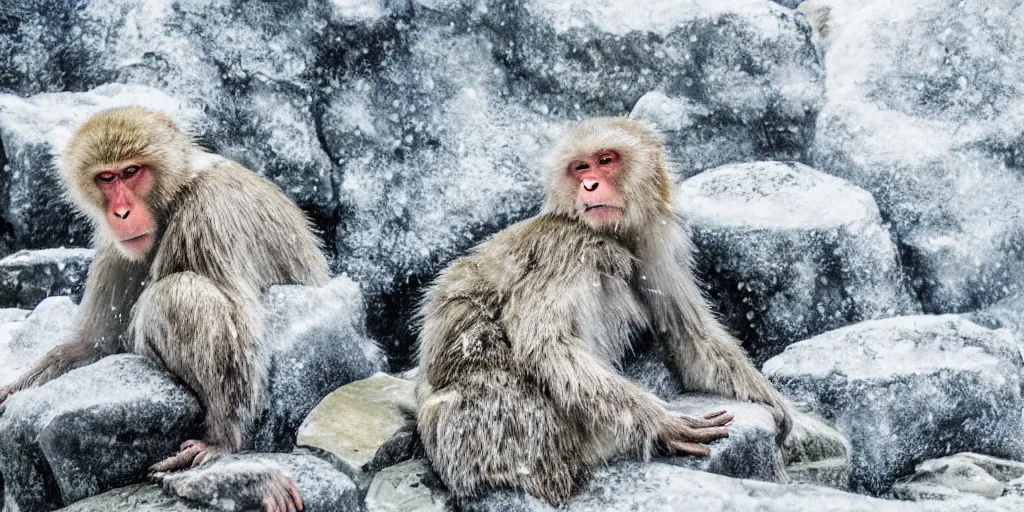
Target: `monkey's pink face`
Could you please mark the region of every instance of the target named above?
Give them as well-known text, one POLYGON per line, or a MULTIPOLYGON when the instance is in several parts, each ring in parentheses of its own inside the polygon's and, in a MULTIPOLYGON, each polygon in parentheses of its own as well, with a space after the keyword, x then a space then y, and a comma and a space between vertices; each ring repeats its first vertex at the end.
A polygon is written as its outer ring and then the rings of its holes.
POLYGON ((620 155, 612 151, 605 151, 570 162, 567 170, 578 183, 575 207, 584 219, 598 226, 615 225, 625 218, 625 207, 618 190, 618 185, 622 172, 622 165, 620 155))
POLYGON ((95 175, 94 180, 106 198, 106 221, 122 247, 128 255, 140 260, 145 258, 154 245, 156 229, 155 222, 145 200, 148 193, 153 184, 153 177, 150 169, 142 164, 134 162, 120 165, 115 170, 102 170, 95 175))

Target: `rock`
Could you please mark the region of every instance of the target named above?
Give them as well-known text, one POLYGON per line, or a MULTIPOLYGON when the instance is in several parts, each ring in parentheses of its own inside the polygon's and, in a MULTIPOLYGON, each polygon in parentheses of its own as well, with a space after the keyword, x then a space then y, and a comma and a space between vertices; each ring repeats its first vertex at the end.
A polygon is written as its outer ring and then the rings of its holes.
POLYGON ((707 457, 673 457, 664 460, 672 464, 733 477, 772 481, 786 481, 785 463, 782 452, 775 443, 776 430, 772 416, 768 409, 758 404, 736 401, 713 395, 693 393, 688 393, 669 402, 669 411, 692 417, 701 417, 706 413, 724 410, 736 417, 729 427, 729 437, 712 442, 708 446, 712 453, 707 457))
POLYGON ((1005 487, 1004 483, 1024 475, 1024 463, 1013 461, 1007 461, 988 456, 971 453, 963 453, 952 456, 924 461, 915 467, 915 473, 899 481, 893 486, 892 495, 900 499, 910 500, 933 499, 945 499, 958 496, 962 493, 970 493, 993 499, 1003 495, 1005 487))
POLYGON ((1024 272, 1021 242, 1024 226, 1015 220, 1024 214, 1021 136, 1024 131, 1024 59, 1024 40, 1014 37, 1021 6, 1017 1, 965 2, 958 0, 925 0, 916 2, 809 0, 799 7, 814 22, 827 73, 827 101, 819 115, 811 154, 814 167, 856 183, 873 194, 884 216, 892 224, 926 312, 943 313, 975 310, 1020 290, 1024 272))
POLYGON ((834 422, 837 430, 849 439, 853 448, 851 482, 855 488, 880 493, 920 461, 963 451, 973 451, 1011 458, 1024 457, 1024 447, 1020 438, 1022 402, 1020 384, 1021 356, 1010 334, 1006 330, 992 331, 953 315, 937 316, 913 316, 863 322, 796 343, 764 365, 764 373, 786 395, 834 422))
POLYGON ((31 313, 17 309, 2 309, 11 320, 0 324, 0 377, 0 385, 9 384, 26 371, 48 351, 58 344, 69 340, 73 333, 74 326, 73 321, 79 307, 67 297, 48 297, 38 304, 31 313))
MULTIPOLYGON (((180 443, 201 433, 201 408, 191 392, 151 361, 135 355, 116 355, 80 369, 43 386, 15 394, 0 421, 0 469, 7 483, 7 498, 25 509, 53 508, 141 479, 150 465, 175 452, 180 443)), ((305 415, 330 391, 346 383, 372 376, 385 366, 385 358, 374 342, 365 336, 362 299, 357 284, 342 276, 322 287, 274 286, 263 298, 268 312, 266 329, 271 361, 271 369, 264 413, 257 422, 249 447, 262 451, 287 450, 294 446, 295 432, 305 415)), ((29 342, 24 351, 35 356, 26 363, 34 362, 61 332, 73 326, 74 307, 67 298, 47 298, 15 333, 12 344, 21 340, 29 342)))
POLYGON ((454 503, 451 496, 425 459, 412 459, 384 469, 374 476, 366 495, 365 504, 366 512, 402 512, 415 510, 425 512, 445 512, 453 509, 454 503))
POLYGON ((43 386, 22 391, 12 396, 0 421, 0 471, 3 475, 7 507, 19 510, 50 510, 125 484, 142 477, 149 466, 176 451, 182 440, 196 437, 201 417, 198 401, 153 361, 137 355, 115 355, 71 372, 43 386))
POLYGON ((390 466, 398 461, 390 459, 386 449, 393 437, 401 431, 412 429, 411 416, 416 409, 413 382, 383 374, 378 374, 372 377, 345 385, 325 397, 306 418, 298 429, 296 445, 316 448, 332 454, 346 466, 358 485, 364 488, 370 484, 370 478, 383 467, 390 466))
POLYGON ((61 197, 63 188, 57 175, 55 155, 61 152, 77 127, 91 115, 103 109, 128 105, 142 105, 163 112, 188 129, 199 124, 199 113, 160 91, 146 87, 110 83, 85 93, 66 93, 40 94, 29 98, 0 94, 0 135, 7 157, 7 163, 3 168, 0 202, 6 227, 0 226, 0 235, 7 231, 16 247, 39 248, 63 245, 84 246, 91 243, 91 231, 85 219, 73 213, 72 206, 61 197))
POLYGON ((444 265, 484 237, 537 211, 543 194, 540 179, 541 154, 554 134, 558 122, 510 100, 509 77, 493 54, 493 44, 481 34, 466 29, 464 15, 424 11, 402 31, 407 51, 389 53, 380 63, 351 77, 327 95, 320 120, 327 149, 342 168, 341 199, 345 215, 341 218, 334 241, 341 269, 366 287, 367 294, 381 307, 370 310, 369 327, 388 349, 393 370, 411 366, 414 336, 408 323, 422 287, 444 265))
MULTIPOLYGON (((659 463, 620 462, 601 469, 595 474, 587 488, 561 508, 568 511, 641 510, 655 512, 684 510, 700 512, 725 510, 771 512, 813 512, 828 510, 897 512, 902 511, 912 512, 961 510, 1005 512, 1022 503, 1002 498, 996 501, 975 497, 965 497, 952 501, 934 501, 910 502, 886 500, 805 484, 783 485, 753 480, 736 479, 659 463)), ((510 493, 497 493, 471 504, 464 510, 485 511, 549 512, 556 509, 534 499, 510 493)))
POLYGON ((295 444, 295 433, 302 421, 323 397, 344 384, 369 377, 386 368, 386 358, 375 342, 366 336, 364 303, 359 286, 350 279, 344 276, 335 278, 322 287, 313 287, 294 285, 272 287, 264 296, 264 303, 268 311, 266 338, 269 342, 272 363, 267 392, 267 406, 252 445, 259 451, 277 451, 290 449, 295 444))
POLYGON ((793 427, 784 444, 787 473, 794 482, 824 485, 844 490, 849 488, 852 447, 849 440, 814 414, 809 412, 795 411, 793 417, 793 427))
POLYGON ((758 365, 780 352, 790 343, 862 320, 919 312, 920 307, 908 292, 896 248, 869 193, 853 185, 795 162, 759 162, 724 166, 700 174, 681 183, 675 200, 676 210, 691 226, 698 251, 698 273, 704 281, 728 328, 739 336, 758 365))
POLYGON ((245 491, 253 489, 248 483, 261 471, 280 470, 294 478, 302 496, 306 511, 360 511, 359 492, 350 479, 328 463, 312 455, 301 453, 289 454, 242 454, 228 455, 195 469, 166 474, 160 479, 166 491, 153 484, 140 484, 118 489, 81 501, 61 510, 65 512, 84 512, 118 510, 131 510, 139 512, 176 511, 244 510, 257 507, 259 501, 245 491))
POLYGON ((43 299, 50 296, 72 295, 80 298, 84 291, 86 276, 95 251, 91 249, 61 249, 23 250, 0 260, 0 305, 7 307, 34 307, 43 299))
POLYGON ((822 100, 822 72, 804 20, 792 11, 764 1, 729 2, 666 0, 651 9, 638 9, 629 1, 577 0, 553 3, 539 0, 512 3, 490 2, 465 15, 480 18, 495 32, 494 49, 519 80, 513 83, 516 94, 543 112, 573 118, 633 111, 633 116, 655 121, 668 132, 668 142, 684 176, 726 163, 756 159, 799 158, 809 143, 816 112, 822 100), (666 100, 646 102, 641 98, 666 100))

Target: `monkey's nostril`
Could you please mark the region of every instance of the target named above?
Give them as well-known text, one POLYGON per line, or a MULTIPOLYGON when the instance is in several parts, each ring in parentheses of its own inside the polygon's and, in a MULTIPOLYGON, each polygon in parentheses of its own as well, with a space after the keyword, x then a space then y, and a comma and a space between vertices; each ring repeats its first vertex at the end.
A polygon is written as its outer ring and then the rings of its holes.
POLYGON ((127 219, 130 213, 130 211, 126 211, 122 214, 115 212, 115 216, 122 219, 127 219))
POLYGON ((595 180, 584 180, 583 185, 584 189, 591 192, 597 189, 598 187, 599 182, 595 180))

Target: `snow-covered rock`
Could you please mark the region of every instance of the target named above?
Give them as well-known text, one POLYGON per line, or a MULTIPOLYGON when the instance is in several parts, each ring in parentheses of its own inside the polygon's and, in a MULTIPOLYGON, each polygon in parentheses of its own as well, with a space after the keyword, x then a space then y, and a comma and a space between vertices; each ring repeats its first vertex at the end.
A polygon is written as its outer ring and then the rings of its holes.
POLYGON ((35 307, 45 297, 69 295, 79 297, 83 294, 88 269, 95 251, 91 249, 61 249, 23 250, 0 260, 0 306, 9 307, 35 307))
POLYGON ((619 114, 633 109, 633 116, 657 122, 668 134, 668 142, 684 176, 728 162, 773 158, 800 158, 809 142, 822 94, 821 68, 809 37, 809 26, 795 12, 761 0, 725 2, 714 0, 662 0, 646 3, 642 10, 630 1, 584 0, 558 1, 530 0, 522 2, 480 2, 468 17, 480 17, 494 32, 494 50, 519 80, 513 83, 517 95, 541 111, 573 119, 599 114, 619 114))
POLYGON ((432 470, 428 461, 424 459, 412 459, 387 468, 375 475, 370 485, 365 498, 366 512, 404 512, 408 511, 437 512, 445 512, 453 510, 453 499, 436 474, 432 470))
MULTIPOLYGON (((48 384, 13 395, 6 412, 0 418, 0 470, 7 481, 7 497, 17 502, 52 508, 143 478, 146 467, 175 452, 182 441, 201 433, 202 412, 198 401, 180 382, 153 362, 135 355, 115 355, 72 372, 48 384), (95 464, 103 470, 90 470, 95 464)), ((295 441, 295 432, 307 413, 328 393, 341 385, 376 374, 387 365, 382 351, 365 334, 363 303, 357 284, 341 276, 322 287, 277 286, 270 289, 263 300, 267 308, 267 342, 272 364, 263 415, 257 422, 248 447, 263 451, 291 449, 295 441)), ((65 297, 46 299, 12 334, 13 371, 2 376, 12 380, 58 341, 65 341, 73 329, 75 306, 65 297)))
POLYGON ((13 394, 0 420, 0 472, 3 476, 6 503, 15 510, 51 510, 143 477, 149 466, 176 451, 182 440, 196 437, 201 420, 199 404, 195 397, 153 361, 138 355, 116 355, 71 372, 43 386, 13 394))
POLYGON ((293 478, 302 496, 304 509, 311 512, 343 512, 360 510, 359 492, 349 478, 326 461, 305 453, 287 454, 241 454, 224 456, 196 469, 164 474, 159 479, 164 490, 154 484, 139 484, 113 490, 66 507, 60 512, 88 512, 122 510, 141 512, 187 511, 236 511, 260 509, 261 504, 250 482, 264 471, 279 471, 293 478))
POLYGON ((142 105, 166 114, 188 129, 196 127, 201 119, 198 112, 158 90, 146 87, 111 83, 85 93, 63 93, 41 94, 26 98, 0 93, 0 135, 7 158, 0 179, 4 185, 0 189, 0 205, 17 247, 38 248, 61 246, 85 246, 91 243, 91 230, 84 218, 73 213, 72 206, 62 197, 63 189, 57 171, 56 155, 62 151, 78 126, 91 115, 103 109, 129 105, 142 105))
POLYGON ((11 383, 27 370, 48 351, 71 336, 74 328, 73 319, 79 307, 67 297, 49 297, 40 302, 32 312, 18 309, 4 309, 3 323, 0 323, 0 386, 11 383))
POLYGON ((383 374, 379 374, 372 377, 345 385, 325 397, 309 414, 298 429, 296 442, 298 446, 317 448, 333 455, 348 468, 346 473, 352 476, 358 485, 365 489, 370 483, 370 478, 383 467, 393 465, 392 452, 397 447, 399 452, 405 452, 408 444, 401 441, 411 441, 411 428, 410 415, 415 409, 414 384, 410 381, 383 374), (393 446, 392 441, 397 441, 401 446, 393 446), (394 439, 397 434, 402 439, 394 439))
POLYGON ((853 447, 851 485, 877 493, 886 491, 896 478, 911 471, 915 463, 963 451, 972 451, 1010 458, 1024 457, 1021 382, 1022 361, 1017 345, 1006 330, 993 331, 953 315, 937 316, 913 316, 863 322, 796 343, 764 365, 764 372, 783 393, 835 423, 835 427, 848 438, 853 447))
MULTIPOLYGON (((993 500, 972 496, 962 496, 950 501, 929 501, 911 502, 880 499, 807 484, 783 485, 753 480, 736 479, 661 463, 619 462, 597 471, 587 487, 560 509, 556 509, 534 498, 515 493, 501 492, 464 504, 461 510, 477 512, 552 512, 556 510, 579 512, 638 510, 657 512, 672 512, 680 510, 699 512, 741 511, 778 512, 817 512, 823 510, 870 512, 946 512, 952 510, 969 510, 973 512, 1009 512, 1024 504, 1018 497, 1005 497, 993 500)), ((387 498, 430 506, 427 510, 454 510, 436 476, 423 462, 418 465, 411 461, 394 474, 382 472, 378 476, 384 485, 399 486, 386 494, 387 498)), ((386 512, 399 509, 374 506, 368 510, 386 512)))
POLYGON ((788 475, 794 482, 824 485, 844 490, 848 489, 852 467, 851 462, 852 447, 849 440, 814 414, 802 411, 794 411, 792 429, 784 444, 788 475))
POLYGON ((1024 214, 1021 139, 1024 128, 1024 40, 1016 36, 1024 8, 1017 0, 973 1, 950 0, 890 1, 807 0, 799 7, 815 25, 826 68, 826 102, 818 118, 811 159, 817 168, 846 179, 870 191, 893 228, 913 272, 914 285, 928 313, 958 312, 978 308, 1021 290, 1024 279, 1023 224, 1018 220, 1024 214))
POLYGON ((993 499, 1004 495, 1006 483, 1024 475, 1024 463, 1000 459, 993 457, 968 452, 922 462, 915 469, 915 473, 897 482, 890 493, 900 499, 912 500, 933 499, 948 499, 958 497, 965 493, 969 493, 993 499))
POLYGON ((919 306, 910 296, 894 244, 869 193, 848 183, 795 162, 759 162, 723 166, 700 174, 681 183, 676 194, 675 208, 691 227, 698 252, 698 270, 728 327, 742 340, 758 364, 781 352, 787 344, 862 320, 920 312, 919 306))
POLYGON ((264 303, 269 313, 266 333, 271 359, 271 365, 265 410, 253 442, 255 448, 261 450, 279 450, 293 447, 295 440, 295 432, 304 419, 323 397, 344 384, 369 377, 386 368, 386 357, 374 341, 367 336, 365 326, 365 310, 359 286, 345 276, 333 279, 321 288, 293 285, 272 287, 264 296, 264 303))

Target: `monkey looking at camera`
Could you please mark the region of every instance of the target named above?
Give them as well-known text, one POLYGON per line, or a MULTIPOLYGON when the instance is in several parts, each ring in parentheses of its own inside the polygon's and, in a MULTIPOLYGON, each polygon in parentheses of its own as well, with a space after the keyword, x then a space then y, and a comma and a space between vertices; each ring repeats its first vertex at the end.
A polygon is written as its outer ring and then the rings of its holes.
POLYGON ((622 453, 648 458, 652 453, 708 455, 705 443, 725 436, 732 417, 720 411, 695 420, 670 414, 661 401, 616 373, 633 332, 650 331, 663 341, 685 388, 763 403, 773 412, 780 445, 792 427, 787 403, 754 367, 736 339, 729 335, 712 314, 693 277, 690 234, 674 220, 670 200, 672 186, 661 140, 645 125, 622 118, 603 118, 582 122, 556 147, 548 167, 546 197, 541 214, 504 230, 446 268, 427 292, 421 312, 420 374, 417 386, 417 424, 427 453, 441 479, 459 497, 472 497, 490 489, 520 489, 554 504, 562 503, 581 487, 597 463, 622 453))
MULTIPOLYGON (((152 471, 167 471, 194 466, 219 453, 239 450, 262 407, 269 362, 264 345, 262 293, 274 284, 320 285, 328 279, 328 267, 305 215, 274 185, 231 160, 204 152, 166 116, 139 106, 105 110, 91 117, 72 137, 61 160, 61 175, 69 197, 94 223, 96 254, 90 267, 74 339, 51 350, 17 382, 0 389, 0 406, 16 391, 43 384, 73 369, 118 352, 133 352, 148 356, 166 367, 197 394, 205 410, 205 437, 183 442, 180 453, 154 465, 152 471)), ((301 498, 293 480, 272 472, 258 492, 269 510, 301 510, 301 498)))

